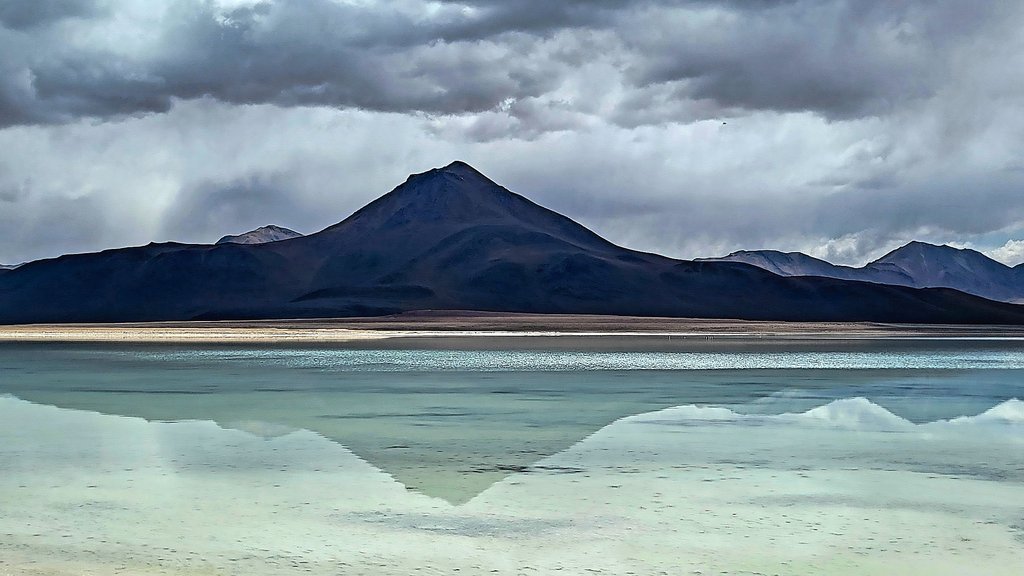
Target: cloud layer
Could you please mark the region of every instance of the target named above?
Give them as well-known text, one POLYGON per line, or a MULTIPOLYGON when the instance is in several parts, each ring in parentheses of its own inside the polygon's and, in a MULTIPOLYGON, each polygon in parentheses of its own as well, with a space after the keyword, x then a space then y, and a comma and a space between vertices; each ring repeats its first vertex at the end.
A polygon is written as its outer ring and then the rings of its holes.
POLYGON ((1018 153, 1024 143, 1024 41, 1024 5, 1011 1, 982 3, 894 0, 732 0, 464 0, 375 2, 370 0, 14 0, 0 5, 0 198, 0 263, 155 240, 206 241, 272 222, 308 233, 331 223, 414 173, 461 157, 510 187, 590 225, 616 242, 684 257, 710 255, 738 248, 798 249, 841 262, 859 263, 909 239, 967 243, 1016 260, 1007 242, 1024 236, 1024 167, 1018 153))

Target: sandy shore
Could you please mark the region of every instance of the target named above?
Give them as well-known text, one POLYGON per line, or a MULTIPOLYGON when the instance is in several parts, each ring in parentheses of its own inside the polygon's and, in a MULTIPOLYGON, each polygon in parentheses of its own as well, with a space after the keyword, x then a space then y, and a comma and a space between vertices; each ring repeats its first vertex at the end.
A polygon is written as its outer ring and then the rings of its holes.
POLYGON ((372 318, 170 322, 99 324, 45 324, 0 326, 0 341, 48 342, 211 343, 234 344, 327 344, 382 343, 386 339, 391 346, 408 344, 410 339, 426 344, 470 339, 511 340, 528 337, 532 340, 556 338, 573 342, 632 339, 661 341, 674 338, 682 342, 744 340, 767 338, 791 341, 880 338, 1024 338, 1024 327, 963 325, 910 325, 863 323, 823 323, 628 317, 584 315, 546 315, 472 312, 444 313, 420 312, 372 318))

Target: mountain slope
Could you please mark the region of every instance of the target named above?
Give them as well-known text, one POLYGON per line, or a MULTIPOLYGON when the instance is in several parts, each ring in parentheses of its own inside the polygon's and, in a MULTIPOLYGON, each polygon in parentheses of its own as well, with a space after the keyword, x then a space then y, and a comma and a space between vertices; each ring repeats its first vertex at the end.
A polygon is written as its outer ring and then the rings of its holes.
POLYGON ((207 245, 159 244, 37 261, 0 276, 0 322, 62 322, 250 318, 328 317, 383 314, 420 309, 470 309, 496 311, 584 313, 791 320, 975 323, 1024 323, 1024 308, 993 302, 950 290, 923 290, 814 277, 783 277, 744 263, 681 261, 618 247, 575 222, 504 189, 464 163, 458 162, 417 175, 339 223, 315 234, 287 241, 252 245, 233 244, 207 245))
POLYGON ((921 288, 932 287, 951 288, 990 299, 1008 302, 1024 302, 1024 267, 1010 268, 974 250, 940 246, 913 241, 860 268, 840 266, 796 252, 785 253, 769 250, 735 252, 724 257, 703 260, 722 262, 726 261, 748 263, 784 276, 818 276, 921 288))
POLYGON ((788 276, 824 276, 843 279, 857 279, 858 269, 835 265, 799 252, 784 252, 772 250, 758 250, 752 251, 742 250, 717 258, 699 258, 695 261, 717 262, 740 262, 754 265, 779 275, 788 276))
POLYGON ((873 270, 897 269, 913 279, 913 285, 920 287, 949 287, 995 300, 1012 301, 1024 300, 1024 276, 1021 272, 994 260, 979 252, 969 249, 959 249, 948 246, 938 246, 921 242, 912 242, 870 263, 865 268, 873 270))
MULTIPOLYGON (((718 260, 724 260, 748 263, 781 275, 814 275, 807 272, 819 269, 830 270, 835 267, 829 263, 798 252, 783 252, 772 250, 750 251, 743 250, 732 253, 718 260)), ((705 258, 700 258, 696 260, 712 261, 717 259, 705 258)))
POLYGON ((304 236, 302 234, 286 228, 274 225, 267 225, 239 235, 227 235, 218 240, 216 244, 234 243, 237 244, 262 244, 295 238, 304 236))

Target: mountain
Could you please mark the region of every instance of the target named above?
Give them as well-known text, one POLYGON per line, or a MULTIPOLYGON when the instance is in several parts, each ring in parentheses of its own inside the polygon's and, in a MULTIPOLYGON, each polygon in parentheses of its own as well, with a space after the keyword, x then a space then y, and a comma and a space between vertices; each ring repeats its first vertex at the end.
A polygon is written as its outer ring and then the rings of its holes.
POLYGON ((743 250, 731 253, 726 256, 718 258, 699 258, 694 260, 708 262, 719 261, 740 262, 754 265, 782 276, 824 276, 836 278, 851 278, 857 274, 857 269, 834 265, 826 261, 815 258, 799 252, 784 252, 772 250, 761 250, 751 251, 743 250))
POLYGON ((216 244, 234 243, 237 244, 261 244, 302 237, 302 234, 286 228, 274 225, 267 225, 239 235, 228 235, 218 240, 216 244))
POLYGON ((785 253, 771 250, 739 251, 720 258, 701 259, 710 262, 745 262, 784 276, 816 276, 922 288, 935 287, 951 288, 993 300, 1009 302, 1024 302, 1024 265, 1012 268, 996 261, 975 250, 954 248, 913 241, 860 268, 840 266, 796 252, 785 253))
POLYGON ((875 270, 898 270, 913 278, 913 287, 948 287, 995 300, 1008 301, 1024 301, 1024 268, 1013 268, 996 261, 977 251, 969 249, 959 249, 944 245, 940 246, 915 241, 895 250, 866 266, 875 270))
POLYGON ((888 266, 873 267, 869 265, 861 268, 838 265, 798 252, 783 252, 772 250, 760 250, 748 251, 744 250, 731 253, 723 257, 713 258, 701 258, 696 261, 713 262, 741 262, 753 265, 783 276, 816 276, 902 286, 919 287, 907 272, 898 267, 888 266))
POLYGON ((320 232, 281 243, 203 245, 168 243, 66 256, 33 262, 0 276, 0 322, 76 322, 367 316, 426 309, 789 320, 961 323, 1024 323, 1024 307, 994 302, 947 289, 918 289, 816 277, 784 277, 744 263, 682 261, 618 247, 568 218, 501 187, 465 163, 458 162, 409 177, 407 181, 339 223, 320 232))

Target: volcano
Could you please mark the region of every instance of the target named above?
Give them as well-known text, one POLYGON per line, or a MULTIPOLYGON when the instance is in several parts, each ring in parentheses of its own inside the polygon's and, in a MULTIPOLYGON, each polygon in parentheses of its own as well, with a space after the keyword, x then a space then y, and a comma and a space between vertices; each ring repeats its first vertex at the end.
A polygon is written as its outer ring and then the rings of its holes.
POLYGON ((0 275, 0 323, 147 321, 205 319, 256 319, 371 316, 418 310, 464 310, 809 321, 862 321, 928 323, 1024 323, 1024 307, 987 300, 950 289, 921 289, 823 277, 785 277, 743 262, 684 261, 631 250, 613 244, 583 226, 506 189, 463 162, 409 176, 406 182, 338 223, 316 234, 260 244, 196 245, 165 243, 34 261, 0 275))

